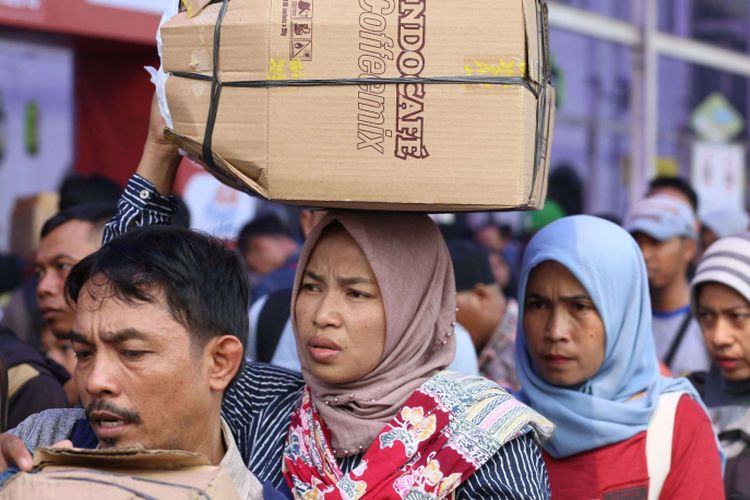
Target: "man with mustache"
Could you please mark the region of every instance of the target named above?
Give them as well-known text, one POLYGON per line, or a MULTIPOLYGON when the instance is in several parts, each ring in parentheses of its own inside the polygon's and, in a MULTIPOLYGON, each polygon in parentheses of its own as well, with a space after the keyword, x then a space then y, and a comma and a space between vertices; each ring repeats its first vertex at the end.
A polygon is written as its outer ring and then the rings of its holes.
POLYGON ((77 309, 70 336, 77 359, 75 377, 84 409, 49 410, 30 417, 11 432, 22 438, 28 449, 65 438, 75 447, 96 448, 141 446, 147 449, 173 449, 201 453, 228 472, 242 498, 261 498, 263 486, 247 469, 230 430, 220 414, 225 391, 236 378, 243 364, 249 294, 242 264, 234 252, 215 239, 178 227, 152 226, 131 231, 111 241, 73 267, 65 284, 65 296, 77 309))

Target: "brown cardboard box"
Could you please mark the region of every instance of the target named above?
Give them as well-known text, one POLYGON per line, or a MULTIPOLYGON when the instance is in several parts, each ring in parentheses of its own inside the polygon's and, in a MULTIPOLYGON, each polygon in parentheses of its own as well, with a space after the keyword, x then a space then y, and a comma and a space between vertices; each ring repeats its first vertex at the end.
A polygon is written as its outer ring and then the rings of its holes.
POLYGON ((191 499, 200 498, 239 499, 229 474, 218 466, 213 466, 204 456, 188 452, 138 449, 97 450, 41 448, 34 453, 35 474, 20 473, 8 481, 0 490, 0 497, 7 500, 22 499, 76 500, 105 498, 111 500, 140 498, 191 499))
POLYGON ((58 193, 40 193, 32 196, 17 199, 12 214, 10 249, 12 253, 27 258, 33 257, 38 247, 41 229, 46 220, 58 212, 59 197, 58 193))
POLYGON ((210 141, 213 163, 209 168, 224 183, 277 201, 328 207, 432 211, 460 211, 540 207, 544 201, 555 95, 549 83, 546 8, 545 0, 476 0, 467 3, 450 0, 273 0, 269 2, 230 0, 222 20, 216 74, 222 85, 212 85, 215 26, 223 5, 214 3, 192 18, 180 13, 162 27, 164 69, 172 74, 165 86, 174 129, 167 135, 200 162, 212 99, 216 118, 210 141))

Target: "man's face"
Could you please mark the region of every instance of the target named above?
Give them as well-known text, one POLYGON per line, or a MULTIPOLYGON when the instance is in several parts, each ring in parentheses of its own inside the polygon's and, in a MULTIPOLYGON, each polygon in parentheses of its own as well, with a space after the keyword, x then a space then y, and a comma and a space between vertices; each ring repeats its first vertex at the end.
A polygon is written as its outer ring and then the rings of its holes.
POLYGON ((687 274, 687 269, 695 254, 696 246, 694 241, 686 238, 677 237, 662 241, 657 240, 647 234, 639 232, 633 235, 642 252, 646 265, 650 288, 657 290, 663 288, 673 283, 678 279, 684 279, 687 274))
POLYGON ((98 233, 90 222, 78 220, 73 220, 63 224, 55 229, 41 240, 35 262, 35 271, 39 278, 37 289, 37 295, 40 311, 44 320, 56 336, 64 336, 68 335, 73 325, 75 313, 67 304, 64 297, 64 283, 73 265, 99 248, 98 233))
POLYGON ((487 344, 500 323, 505 305, 503 296, 497 284, 480 284, 471 289, 458 292, 456 298, 457 305, 456 320, 469 332, 476 350, 481 351, 487 344))
POLYGON ((102 447, 122 447, 139 445, 145 448, 174 449, 201 452, 208 439, 209 409, 220 404, 221 394, 212 389, 209 381, 211 368, 210 342, 204 349, 193 345, 187 330, 172 317, 162 304, 126 304, 112 297, 100 274, 85 284, 79 295, 72 340, 77 357, 75 376, 83 406, 102 447))
POLYGON ((289 243, 287 238, 283 236, 273 235, 257 236, 250 241, 248 253, 245 256, 245 261, 248 268, 254 273, 261 276, 268 274, 283 266, 286 261, 290 256, 289 243))

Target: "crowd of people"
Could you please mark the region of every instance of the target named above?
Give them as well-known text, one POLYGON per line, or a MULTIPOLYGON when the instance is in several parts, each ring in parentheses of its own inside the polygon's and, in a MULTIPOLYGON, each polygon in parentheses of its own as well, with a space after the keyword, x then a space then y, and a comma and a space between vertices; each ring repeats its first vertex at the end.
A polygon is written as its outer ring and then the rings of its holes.
POLYGON ((660 177, 623 220, 563 213, 563 203, 551 203, 520 238, 488 217, 480 224, 442 226, 426 215, 305 210, 299 214, 301 241, 287 222, 267 215, 248 222, 231 244, 174 224, 178 206, 171 192, 179 160, 178 152, 162 138, 159 114, 155 111, 141 162, 119 199, 92 203, 90 198, 63 208, 44 225, 34 264, 35 277, 18 286, 3 315, 0 345, 7 369, 9 413, 0 438, 0 467, 31 471, 31 452, 44 445, 102 448, 133 446, 197 452, 228 472, 240 498, 742 498, 750 495, 750 483, 743 472, 750 459, 750 242, 747 214, 722 212, 698 220, 696 195, 684 180, 660 177))

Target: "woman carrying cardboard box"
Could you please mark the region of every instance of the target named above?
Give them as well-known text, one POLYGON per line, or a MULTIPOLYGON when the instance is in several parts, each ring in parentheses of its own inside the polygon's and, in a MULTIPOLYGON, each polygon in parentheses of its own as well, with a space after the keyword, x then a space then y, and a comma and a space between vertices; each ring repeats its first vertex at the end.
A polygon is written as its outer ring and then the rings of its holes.
POLYGON ((296 498, 442 498, 456 492, 458 498, 545 498, 549 495, 547 477, 538 445, 549 437, 552 427, 548 421, 487 379, 443 371, 454 357, 455 287, 450 256, 437 227, 426 215, 360 214, 334 212, 322 219, 305 243, 299 262, 292 302, 293 322, 306 386, 300 403, 292 416, 284 454, 284 475, 296 498))

